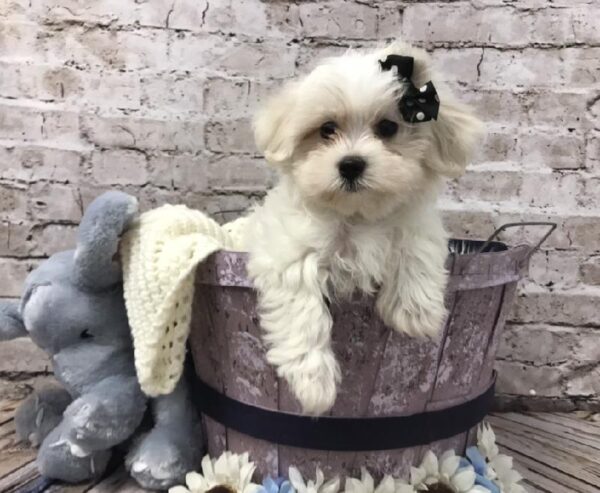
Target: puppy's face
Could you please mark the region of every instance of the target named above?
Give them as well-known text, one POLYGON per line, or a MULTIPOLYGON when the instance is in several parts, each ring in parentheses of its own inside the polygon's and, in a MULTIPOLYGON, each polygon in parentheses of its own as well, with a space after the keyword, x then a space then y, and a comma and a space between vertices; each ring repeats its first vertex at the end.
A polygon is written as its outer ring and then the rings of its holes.
POLYGON ((436 181, 438 174, 456 175, 465 167, 478 122, 463 108, 442 99, 438 121, 411 124, 404 121, 398 109, 398 101, 404 89, 394 71, 382 71, 378 62, 391 53, 414 56, 415 64, 412 81, 418 87, 431 79, 425 53, 405 46, 393 45, 385 50, 368 54, 352 53, 326 61, 303 79, 287 86, 271 100, 257 119, 255 127, 257 142, 269 162, 291 176, 299 192, 309 201, 334 210, 344 216, 358 215, 371 219, 382 217, 401 205, 408 204, 422 194, 431 182, 436 181))

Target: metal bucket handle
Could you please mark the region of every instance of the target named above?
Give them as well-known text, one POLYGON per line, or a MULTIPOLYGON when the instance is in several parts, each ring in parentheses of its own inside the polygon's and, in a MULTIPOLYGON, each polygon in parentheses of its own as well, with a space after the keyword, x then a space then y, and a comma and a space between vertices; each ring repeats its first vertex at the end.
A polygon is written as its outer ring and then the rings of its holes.
POLYGON ((524 260, 528 260, 533 254, 553 232, 557 227, 557 223, 551 222, 546 222, 530 221, 528 222, 522 222, 506 223, 495 230, 478 250, 475 255, 482 253, 499 234, 505 230, 513 227, 534 226, 548 226, 549 228, 547 232, 542 237, 530 250, 524 260))
MULTIPOLYGON (((557 224, 553 222, 540 222, 533 221, 529 222, 523 222, 505 223, 494 231, 477 251, 473 255, 471 259, 467 260, 465 264, 460 269, 460 274, 474 261, 477 256, 485 251, 485 250, 498 235, 505 230, 513 227, 532 226, 548 226, 549 229, 533 248, 530 248, 525 257, 521 258, 519 262, 521 266, 525 265, 533 254, 551 234, 557 227, 557 224)), ((454 251, 452 254, 452 264, 450 270, 451 274, 457 274, 456 269, 458 255, 454 251)))

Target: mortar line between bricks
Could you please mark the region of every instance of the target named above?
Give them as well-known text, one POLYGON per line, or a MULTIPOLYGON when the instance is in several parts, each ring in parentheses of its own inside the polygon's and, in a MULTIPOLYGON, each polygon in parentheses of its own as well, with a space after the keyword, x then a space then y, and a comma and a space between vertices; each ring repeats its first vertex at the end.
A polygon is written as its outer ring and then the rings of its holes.
MULTIPOLYGON (((208 36, 220 37, 258 44, 271 41, 297 44, 306 46, 312 43, 321 43, 332 46, 350 47, 355 43, 375 42, 381 39, 378 35, 363 37, 344 36, 344 42, 337 38, 333 37, 302 35, 302 41, 298 42, 297 38, 283 35, 259 37, 255 35, 245 35, 240 32, 217 30, 198 31, 189 29, 180 29, 169 27, 147 25, 96 23, 68 19, 54 22, 43 22, 38 25, 62 31, 67 26, 81 27, 90 30, 104 31, 114 33, 141 32, 145 31, 152 32, 171 32, 177 34, 187 34, 191 36, 200 38, 208 36)), ((454 48, 485 48, 496 49, 500 51, 521 51, 525 49, 536 49, 545 50, 575 48, 600 48, 600 43, 592 42, 538 42, 511 44, 498 42, 456 41, 430 41, 414 39, 410 41, 415 45, 427 49, 454 48)))

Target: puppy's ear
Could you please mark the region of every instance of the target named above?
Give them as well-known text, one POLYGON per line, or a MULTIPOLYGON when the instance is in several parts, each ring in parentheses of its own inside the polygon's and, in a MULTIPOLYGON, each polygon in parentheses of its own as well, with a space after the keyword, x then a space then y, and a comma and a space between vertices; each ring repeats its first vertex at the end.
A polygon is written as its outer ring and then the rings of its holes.
POLYGON ((451 95, 441 93, 440 98, 440 107, 437 121, 430 122, 432 133, 432 145, 426 159, 426 164, 435 171, 452 178, 460 176, 464 171, 472 156, 475 147, 483 132, 483 124, 471 111, 468 107, 453 100, 451 95))
POLYGON ((450 91, 440 82, 432 69, 432 62, 426 51, 400 41, 396 41, 377 53, 380 60, 391 54, 414 57, 414 68, 412 76, 412 82, 416 87, 420 87, 432 79, 440 97, 440 107, 437 120, 423 124, 431 125, 432 135, 432 145, 426 159, 426 164, 431 168, 440 173, 450 177, 460 176, 469 162, 475 147, 483 132, 483 124, 476 118, 468 107, 456 102, 450 91))
POLYGON ((258 148, 264 155, 267 161, 273 165, 286 165, 291 159, 295 149, 297 138, 295 134, 293 117, 295 113, 294 108, 297 102, 297 83, 287 83, 278 93, 271 97, 259 111, 254 121, 254 130, 255 140, 258 148))

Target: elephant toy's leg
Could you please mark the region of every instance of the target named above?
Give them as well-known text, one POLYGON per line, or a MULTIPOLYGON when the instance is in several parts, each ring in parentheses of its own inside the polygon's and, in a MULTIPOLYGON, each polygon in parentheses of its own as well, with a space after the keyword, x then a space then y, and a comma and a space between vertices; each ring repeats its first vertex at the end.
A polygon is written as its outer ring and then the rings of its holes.
POLYGON ((152 430, 135 441, 126 460, 126 465, 132 475, 138 482, 142 486, 149 489, 165 489, 176 484, 183 483, 187 472, 198 468, 202 451, 202 442, 200 422, 189 397, 185 379, 182 377, 173 393, 156 398, 152 403, 155 424, 152 430))
POLYGON ((64 389, 56 385, 46 386, 33 392, 18 408, 15 415, 15 423, 17 435, 24 441, 28 441, 32 446, 37 447, 41 444, 46 437, 61 421, 65 410, 72 400, 71 395, 64 389))
POLYGON ((112 376, 96 384, 70 404, 64 414, 64 437, 69 443, 74 454, 84 456, 94 451, 108 449, 131 437, 141 422, 145 413, 147 399, 140 389, 139 384, 134 374, 130 376, 112 376))
POLYGON ((79 456, 73 453, 72 448, 68 441, 64 438, 69 432, 67 423, 63 422, 53 429, 43 442, 37 455, 37 464, 40 474, 46 477, 72 483, 85 481, 101 477, 105 470, 111 455, 110 449, 96 451, 84 456, 79 456))
POLYGON ((64 412, 63 420, 44 440, 38 454, 38 466, 41 473, 45 476, 69 482, 78 482, 99 477, 105 469, 111 454, 111 448, 132 436, 142 420, 146 409, 146 398, 141 391, 135 376, 112 376, 95 385, 71 403, 64 412))

